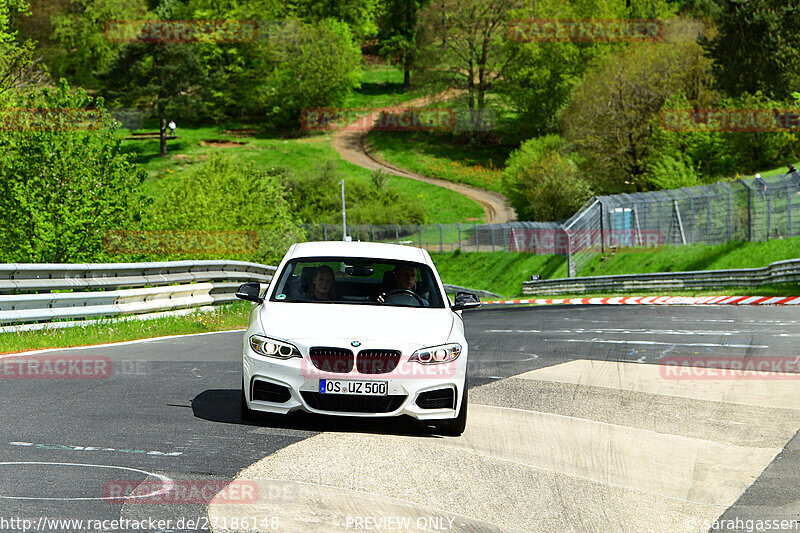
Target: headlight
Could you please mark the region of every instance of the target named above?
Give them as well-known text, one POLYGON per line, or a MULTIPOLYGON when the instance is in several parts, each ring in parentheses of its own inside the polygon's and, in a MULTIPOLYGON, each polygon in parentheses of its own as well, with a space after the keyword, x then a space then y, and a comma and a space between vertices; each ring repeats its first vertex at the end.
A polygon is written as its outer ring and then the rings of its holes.
POLYGON ((293 345, 286 342, 268 338, 260 335, 252 335, 249 339, 250 348, 260 355, 284 359, 288 359, 294 357, 301 357, 299 350, 293 345))
POLYGON ((445 363, 453 361, 461 354, 462 347, 456 343, 429 347, 416 350, 411 356, 409 361, 424 364, 434 364, 445 363))

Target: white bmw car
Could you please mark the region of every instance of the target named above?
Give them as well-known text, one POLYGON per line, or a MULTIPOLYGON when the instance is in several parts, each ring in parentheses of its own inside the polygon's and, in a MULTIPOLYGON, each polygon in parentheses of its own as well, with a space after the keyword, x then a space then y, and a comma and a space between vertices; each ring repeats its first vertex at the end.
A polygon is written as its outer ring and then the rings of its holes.
POLYGON ((293 245, 282 260, 269 287, 261 294, 258 282, 241 285, 237 297, 257 303, 250 316, 243 344, 242 417, 252 416, 254 411, 285 414, 298 410, 327 415, 374 417, 408 415, 436 426, 444 434, 459 435, 464 431, 467 413, 467 365, 468 349, 460 310, 479 307, 479 297, 469 293, 457 293, 454 304, 448 299, 429 253, 419 248, 388 244, 347 242, 312 242, 293 245))

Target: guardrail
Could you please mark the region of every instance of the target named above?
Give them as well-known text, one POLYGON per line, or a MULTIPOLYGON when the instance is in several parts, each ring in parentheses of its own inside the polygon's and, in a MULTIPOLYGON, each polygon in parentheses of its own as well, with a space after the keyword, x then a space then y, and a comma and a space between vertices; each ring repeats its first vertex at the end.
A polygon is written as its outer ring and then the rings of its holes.
POLYGON ((791 282, 800 282, 800 259, 793 259, 773 263, 763 268, 676 272, 663 272, 659 273, 580 277, 531 281, 523 282, 523 295, 543 295, 576 294, 587 292, 601 292, 674 289, 692 290, 750 286, 791 282))
POLYGON ((501 296, 486 290, 467 288, 455 285, 447 284, 443 284, 444 289, 448 293, 465 292, 469 292, 485 298, 502 298, 501 296))
POLYGON ((270 283, 277 267, 239 261, 222 260, 218 261, 185 261, 142 263, 72 264, 0 264, 0 324, 12 324, 95 317, 113 317, 173 310, 234 301, 236 289, 244 282, 270 283))

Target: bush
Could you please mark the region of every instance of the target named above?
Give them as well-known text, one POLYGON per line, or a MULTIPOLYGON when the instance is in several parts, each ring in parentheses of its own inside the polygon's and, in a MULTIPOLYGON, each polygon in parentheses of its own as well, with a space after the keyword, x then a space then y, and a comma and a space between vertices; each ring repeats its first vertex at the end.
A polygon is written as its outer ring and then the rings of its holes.
MULTIPOLYGON (((251 231, 258 236, 258 247, 254 250, 245 250, 241 253, 226 253, 225 258, 268 263, 278 261, 292 243, 303 240, 304 236, 298 220, 286 198, 286 192, 278 178, 258 169, 252 164, 245 165, 235 164, 226 156, 212 155, 195 171, 170 184, 149 211, 144 229, 156 230, 251 231)), ((173 255, 161 259, 181 259, 196 258, 189 256, 173 255)))
POLYGON ((346 24, 332 20, 309 24, 289 19, 270 35, 267 61, 271 66, 262 89, 262 97, 268 118, 274 125, 298 128, 302 109, 342 105, 351 90, 360 86, 361 65, 361 52, 346 24))
MULTIPOLYGON (((654 121, 653 134, 648 143, 647 176, 650 183, 659 188, 673 188, 675 183, 689 183, 696 184, 711 183, 728 178, 738 173, 745 174, 795 161, 796 134, 781 131, 731 132, 708 130, 702 123, 692 126, 693 131, 674 131, 666 130, 654 121)), ((775 109, 791 109, 794 105, 768 99, 760 94, 746 95, 733 99, 726 99, 714 104, 713 108, 770 110, 775 109)), ((663 111, 680 110, 689 113, 693 112, 691 104, 680 94, 665 103, 663 111)))
POLYGON ((567 218, 576 212, 592 195, 588 182, 581 177, 577 165, 558 151, 563 145, 562 138, 553 135, 528 140, 509 157, 503 176, 504 191, 521 220, 553 221, 567 218))
POLYGON ((0 131, 0 221, 5 235, 0 242, 0 258, 5 262, 90 262, 108 260, 108 255, 104 249, 104 238, 107 231, 131 225, 140 204, 139 186, 145 176, 144 171, 130 162, 129 157, 120 152, 120 142, 114 134, 118 124, 104 112, 102 99, 96 102, 82 90, 73 92, 64 81, 57 87, 10 98, 6 119, 12 122, 0 131))
MULTIPOLYGON (((413 200, 405 197, 397 190, 389 185, 386 176, 379 171, 374 173, 370 184, 345 179, 347 218, 348 224, 370 224, 374 225, 393 224, 422 224, 426 222, 424 208, 413 200)), ((294 212, 305 221, 311 223, 341 223, 341 178, 333 161, 327 161, 321 168, 304 176, 290 176, 287 181, 287 187, 294 212)))

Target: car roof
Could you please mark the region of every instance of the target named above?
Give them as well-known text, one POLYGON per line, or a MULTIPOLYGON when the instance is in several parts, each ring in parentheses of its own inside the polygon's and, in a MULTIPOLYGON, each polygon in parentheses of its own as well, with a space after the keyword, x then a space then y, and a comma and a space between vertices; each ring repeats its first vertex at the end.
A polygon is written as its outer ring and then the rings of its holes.
POLYGON ((292 259, 304 257, 329 257, 333 256, 354 257, 361 257, 416 262, 426 264, 431 264, 429 256, 425 250, 416 247, 392 244, 365 242, 324 241, 320 242, 306 242, 294 244, 287 255, 292 259))

